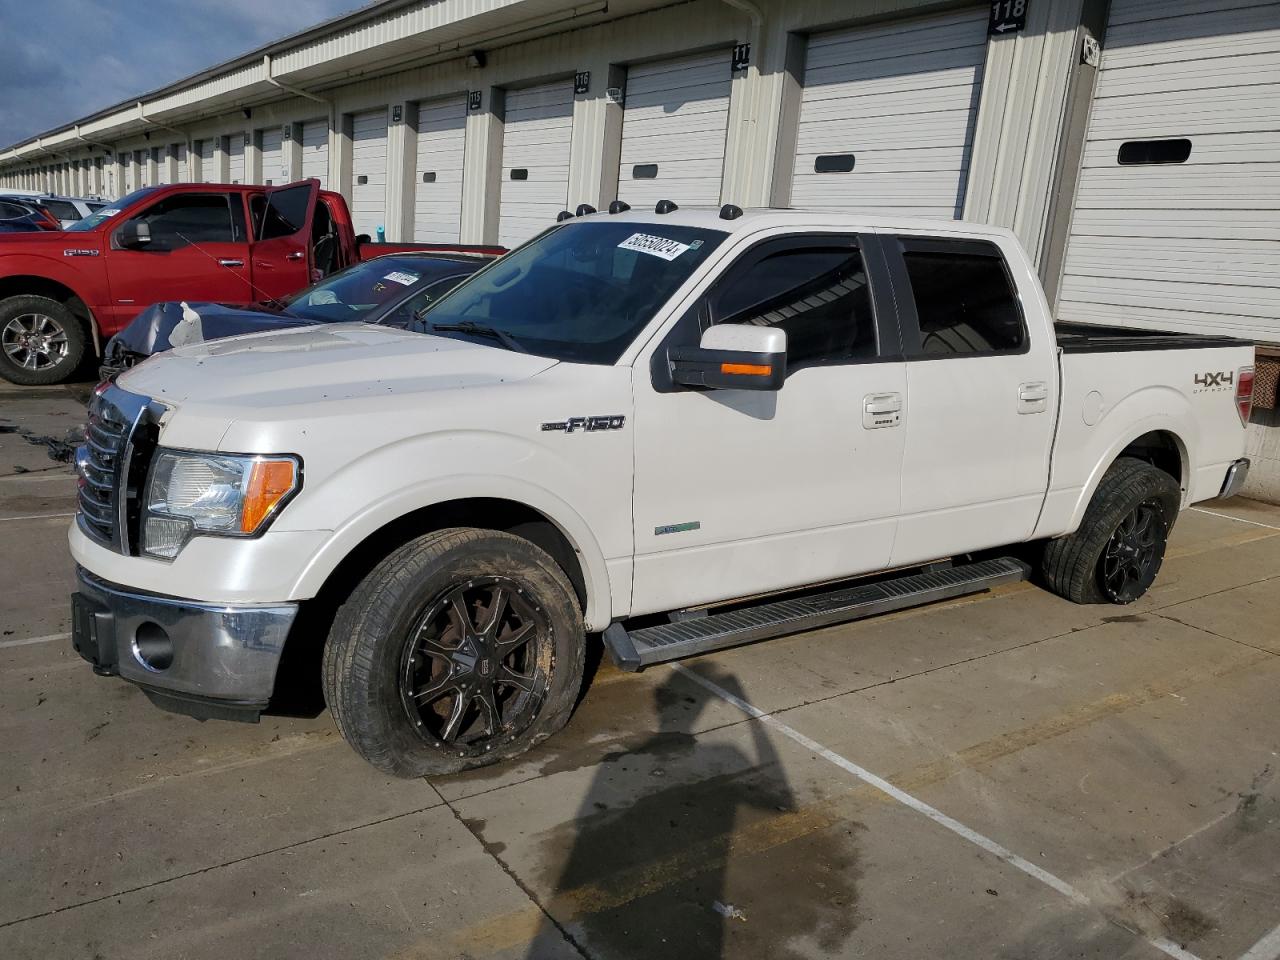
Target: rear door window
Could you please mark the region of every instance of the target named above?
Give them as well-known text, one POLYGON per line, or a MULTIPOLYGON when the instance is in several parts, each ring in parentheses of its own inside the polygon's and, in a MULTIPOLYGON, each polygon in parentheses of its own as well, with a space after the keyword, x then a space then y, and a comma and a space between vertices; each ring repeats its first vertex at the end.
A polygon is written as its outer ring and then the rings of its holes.
POLYGON ((920 344, 916 356, 933 357, 1014 354, 1028 350, 1027 330, 1014 284, 998 247, 987 242, 903 238, 900 245, 919 324, 920 344))

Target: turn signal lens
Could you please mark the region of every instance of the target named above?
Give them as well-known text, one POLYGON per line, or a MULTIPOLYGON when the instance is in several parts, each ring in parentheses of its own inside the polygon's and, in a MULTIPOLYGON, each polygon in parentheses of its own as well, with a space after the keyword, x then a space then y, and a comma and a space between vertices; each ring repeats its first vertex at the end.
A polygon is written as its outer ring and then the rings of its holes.
POLYGON ((771 374, 772 370, 771 365, 739 363, 722 363, 721 368, 721 373, 728 375, 744 375, 767 376, 771 374))
POLYGON ((245 486, 241 520, 241 533, 253 533, 280 501, 294 489, 296 476, 296 463, 292 460, 258 460, 253 463, 245 486))
POLYGON ((1239 370, 1237 375, 1236 404, 1242 425, 1247 425, 1250 417, 1253 400, 1254 368, 1246 367, 1239 370))

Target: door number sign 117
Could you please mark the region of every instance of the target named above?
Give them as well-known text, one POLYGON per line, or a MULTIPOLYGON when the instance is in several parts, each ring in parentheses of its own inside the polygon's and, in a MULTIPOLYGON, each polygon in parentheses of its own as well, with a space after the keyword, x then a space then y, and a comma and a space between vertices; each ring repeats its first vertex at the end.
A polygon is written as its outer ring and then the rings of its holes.
POLYGON ((988 35, 1002 35, 1009 32, 1015 32, 1025 30, 1029 0, 995 0, 990 6, 988 29, 988 35))

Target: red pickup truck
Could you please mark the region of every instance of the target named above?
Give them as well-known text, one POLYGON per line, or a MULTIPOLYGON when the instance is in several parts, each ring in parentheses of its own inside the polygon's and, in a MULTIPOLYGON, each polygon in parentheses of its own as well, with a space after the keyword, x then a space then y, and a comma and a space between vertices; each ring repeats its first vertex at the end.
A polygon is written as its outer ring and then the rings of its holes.
POLYGON ((0 236, 0 377, 24 385, 61 383, 76 372, 89 349, 97 356, 106 340, 153 302, 182 300, 242 304, 279 300, 354 262, 385 254, 414 250, 503 253, 502 247, 371 243, 367 235, 356 236, 349 210, 341 194, 321 190, 314 178, 275 188, 234 184, 180 184, 140 189, 63 231, 0 236))

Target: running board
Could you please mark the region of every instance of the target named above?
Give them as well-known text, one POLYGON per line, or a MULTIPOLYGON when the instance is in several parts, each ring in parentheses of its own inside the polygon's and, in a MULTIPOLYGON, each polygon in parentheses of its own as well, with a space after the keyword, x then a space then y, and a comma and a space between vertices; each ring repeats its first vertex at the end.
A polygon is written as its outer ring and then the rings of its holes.
POLYGON ((629 631, 619 623, 611 624, 602 636, 616 664, 625 671, 637 671, 647 666, 784 635, 861 619, 879 614, 974 593, 1030 578, 1030 566, 1008 556, 871 583, 844 587, 824 593, 774 601, 754 606, 629 631))

